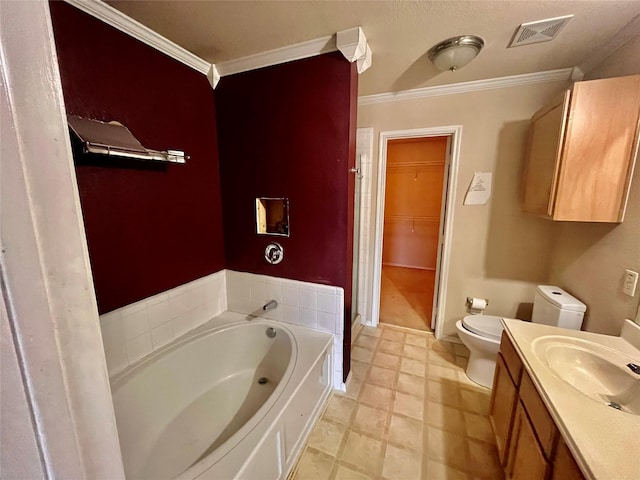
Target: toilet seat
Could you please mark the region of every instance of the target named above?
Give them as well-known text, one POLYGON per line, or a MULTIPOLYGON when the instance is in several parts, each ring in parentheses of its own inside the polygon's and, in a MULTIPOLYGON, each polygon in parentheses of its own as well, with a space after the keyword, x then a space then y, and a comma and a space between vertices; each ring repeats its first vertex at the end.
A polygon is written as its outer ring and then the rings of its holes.
POLYGON ((462 320, 462 325, 469 331, 478 335, 500 341, 503 327, 501 321, 503 317, 501 317, 490 315, 467 315, 462 320))

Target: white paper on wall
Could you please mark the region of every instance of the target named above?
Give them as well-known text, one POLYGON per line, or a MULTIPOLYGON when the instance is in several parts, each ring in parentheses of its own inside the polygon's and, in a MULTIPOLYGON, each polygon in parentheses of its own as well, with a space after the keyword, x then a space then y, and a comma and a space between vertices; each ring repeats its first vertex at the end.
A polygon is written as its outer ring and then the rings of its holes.
POLYGON ((485 205, 489 199, 491 194, 492 178, 492 172, 475 172, 470 185, 465 196, 464 205, 485 205))

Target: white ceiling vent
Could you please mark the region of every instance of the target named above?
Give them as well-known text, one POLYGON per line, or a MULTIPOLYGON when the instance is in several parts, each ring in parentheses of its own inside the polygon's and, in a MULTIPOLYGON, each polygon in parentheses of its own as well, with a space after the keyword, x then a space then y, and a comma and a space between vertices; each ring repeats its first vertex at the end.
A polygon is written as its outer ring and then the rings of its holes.
POLYGON ((513 47, 537 43, 549 41, 555 38, 562 29, 574 15, 568 15, 566 16, 558 17, 532 22, 521 24, 508 47, 513 47))

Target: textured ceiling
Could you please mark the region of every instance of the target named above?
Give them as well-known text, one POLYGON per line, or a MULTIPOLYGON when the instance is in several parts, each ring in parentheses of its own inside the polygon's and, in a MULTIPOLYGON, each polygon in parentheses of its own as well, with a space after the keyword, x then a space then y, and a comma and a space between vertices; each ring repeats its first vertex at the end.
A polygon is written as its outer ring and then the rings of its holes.
POLYGON ((632 28, 626 27, 625 33, 639 34, 640 0, 470 0, 406 1, 108 1, 109 4, 209 62, 219 63, 329 35, 358 25, 362 26, 373 53, 372 67, 360 76, 359 95, 365 95, 592 64, 592 56, 601 57, 609 53, 605 45, 621 30, 631 22, 632 28), (485 38, 485 47, 476 60, 458 72, 440 72, 427 60, 426 53, 430 47, 442 40, 460 34, 474 34, 485 38), (519 24, 569 14, 575 15, 554 41, 513 48, 506 48, 519 24))

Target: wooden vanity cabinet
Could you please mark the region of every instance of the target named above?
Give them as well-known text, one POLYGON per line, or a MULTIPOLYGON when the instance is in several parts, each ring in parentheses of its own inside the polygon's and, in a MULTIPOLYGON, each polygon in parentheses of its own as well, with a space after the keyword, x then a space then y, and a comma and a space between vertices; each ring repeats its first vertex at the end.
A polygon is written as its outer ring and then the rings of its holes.
POLYGON ((507 335, 503 332, 494 380, 490 410, 490 422, 494 431, 500 460, 508 479, 517 480, 580 480, 584 478, 528 374, 523 370, 522 363, 513 345, 507 335))
POLYGON ((517 403, 518 390, 522 369, 522 365, 511 343, 503 332, 500 351, 498 355, 492 393, 489 415, 490 422, 494 431, 500 461, 502 465, 506 467, 507 456, 513 420, 517 403))
POLYGON ((640 75, 578 82, 561 96, 535 113, 531 120, 527 160, 524 182, 523 210, 554 220, 564 221, 607 222, 618 223, 623 220, 634 164, 638 151, 640 116, 640 75))

